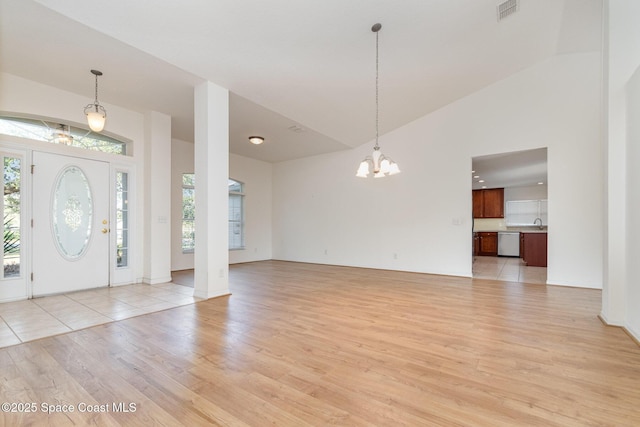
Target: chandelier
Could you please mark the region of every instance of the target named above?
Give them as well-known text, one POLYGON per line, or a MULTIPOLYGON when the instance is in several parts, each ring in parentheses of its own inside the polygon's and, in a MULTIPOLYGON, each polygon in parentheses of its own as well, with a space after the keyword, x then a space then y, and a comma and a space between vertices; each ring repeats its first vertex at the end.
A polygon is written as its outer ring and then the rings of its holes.
POLYGON ((101 132, 104 128, 106 120, 106 111, 104 107, 98 103, 98 76, 101 76, 103 73, 97 70, 91 70, 91 73, 95 75, 95 100, 93 104, 90 104, 85 107, 84 112, 87 117, 88 124, 91 130, 95 132, 101 132))
POLYGON ((376 71, 375 90, 376 112, 375 124, 376 130, 375 143, 374 150, 371 156, 368 156, 361 162, 356 174, 357 177, 367 178, 372 168, 375 178, 380 178, 389 175, 394 175, 400 173, 398 165, 391 159, 383 154, 380 149, 378 141, 379 133, 379 53, 378 33, 382 27, 380 23, 375 23, 371 29, 376 35, 376 71))

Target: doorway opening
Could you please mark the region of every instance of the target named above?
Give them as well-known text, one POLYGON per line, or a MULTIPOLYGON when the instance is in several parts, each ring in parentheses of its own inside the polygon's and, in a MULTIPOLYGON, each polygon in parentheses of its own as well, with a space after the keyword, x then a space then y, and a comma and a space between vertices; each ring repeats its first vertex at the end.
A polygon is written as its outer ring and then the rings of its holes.
POLYGON ((472 192, 473 206, 472 239, 473 245, 472 274, 474 278, 480 278, 507 281, 533 283, 546 283, 548 227, 548 211, 547 148, 502 153, 472 158, 472 192))

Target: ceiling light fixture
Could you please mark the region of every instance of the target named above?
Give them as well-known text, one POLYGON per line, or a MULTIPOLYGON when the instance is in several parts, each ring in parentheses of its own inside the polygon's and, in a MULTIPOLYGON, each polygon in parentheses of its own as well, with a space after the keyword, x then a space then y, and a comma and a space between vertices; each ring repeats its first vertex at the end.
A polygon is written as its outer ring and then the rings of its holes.
POLYGON ((378 33, 382 26, 380 23, 375 23, 370 30, 376 34, 376 71, 375 90, 376 112, 376 133, 374 150, 371 156, 368 156, 361 162, 356 174, 357 177, 365 178, 369 175, 370 167, 372 167, 375 178, 380 178, 386 175, 394 175, 400 173, 400 169, 394 161, 382 154, 378 143, 379 133, 379 83, 379 53, 378 33))
POLYGON ((98 76, 101 76, 103 73, 97 70, 91 70, 91 73, 95 75, 95 100, 93 104, 90 104, 85 107, 84 112, 87 117, 88 124, 91 130, 95 132, 101 132, 104 128, 106 120, 106 111, 104 107, 99 104, 98 99, 98 76))
POLYGON ((71 145, 73 141, 73 138, 70 133, 70 129, 65 129, 65 125, 60 123, 58 128, 52 131, 51 142, 58 144, 71 145))
POLYGON ((252 144, 259 145, 263 143, 264 142, 264 138, 260 136, 250 136, 248 139, 252 144))

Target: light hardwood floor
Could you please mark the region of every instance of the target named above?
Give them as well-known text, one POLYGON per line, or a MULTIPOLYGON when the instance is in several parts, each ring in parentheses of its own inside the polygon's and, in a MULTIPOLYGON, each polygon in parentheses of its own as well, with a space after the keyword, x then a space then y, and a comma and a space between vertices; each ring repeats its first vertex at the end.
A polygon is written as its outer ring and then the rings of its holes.
POLYGON ((37 413, 24 414, 2 412, 2 425, 216 425, 287 426, 320 425, 565 426, 603 425, 622 426, 640 425, 640 349, 621 329, 604 326, 598 319, 601 291, 341 267, 269 261, 231 266, 230 275, 232 296, 209 300, 1 349, 0 394, 3 402, 36 403, 37 413), (44 415, 41 404, 73 404, 76 411, 44 415), (113 403, 135 404, 135 412, 115 412, 113 403), (86 405, 107 405, 94 409, 110 409, 103 413, 78 412, 86 405))

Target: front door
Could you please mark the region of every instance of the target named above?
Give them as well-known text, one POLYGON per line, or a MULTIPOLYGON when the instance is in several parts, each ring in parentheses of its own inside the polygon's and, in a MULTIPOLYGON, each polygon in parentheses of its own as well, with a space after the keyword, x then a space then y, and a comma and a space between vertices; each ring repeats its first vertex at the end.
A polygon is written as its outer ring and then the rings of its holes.
POLYGON ((39 152, 33 152, 34 173, 33 178, 33 296, 109 286, 109 164, 104 162, 39 152))

